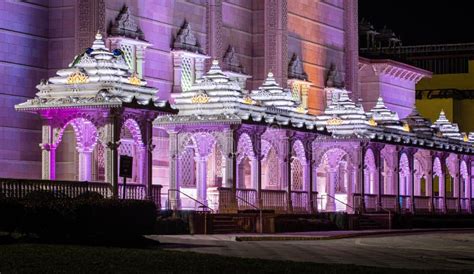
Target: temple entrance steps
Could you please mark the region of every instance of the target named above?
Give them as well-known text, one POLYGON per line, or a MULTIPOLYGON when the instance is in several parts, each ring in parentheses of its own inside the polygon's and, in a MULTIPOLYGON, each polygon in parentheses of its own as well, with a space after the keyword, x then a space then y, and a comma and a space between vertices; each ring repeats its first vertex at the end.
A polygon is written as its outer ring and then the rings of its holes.
POLYGON ((211 224, 211 229, 212 233, 217 234, 224 234, 241 233, 245 232, 245 231, 241 224, 236 220, 236 216, 231 214, 214 214, 212 215, 211 224))
POLYGON ((362 214, 358 215, 358 216, 355 228, 359 230, 369 230, 384 229, 388 229, 390 225, 389 215, 385 213, 381 214, 382 213, 369 213, 365 214, 362 214))

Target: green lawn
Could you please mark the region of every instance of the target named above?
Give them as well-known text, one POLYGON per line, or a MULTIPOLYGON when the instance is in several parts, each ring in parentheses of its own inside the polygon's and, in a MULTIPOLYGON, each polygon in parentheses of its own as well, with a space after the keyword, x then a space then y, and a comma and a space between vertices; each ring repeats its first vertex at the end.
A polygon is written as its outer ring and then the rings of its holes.
MULTIPOLYGON (((133 248, 103 247, 67 245, 22 244, 2 244, 0 248, 0 273, 30 272, 39 273, 50 272, 111 273, 142 273, 146 272, 173 273, 260 273, 351 273, 433 273, 433 271, 413 271, 376 268, 348 265, 331 265, 250 259, 234 258, 221 256, 200 254, 189 252, 179 252, 167 251, 156 248, 143 249, 133 248)), ((445 270, 438 273, 447 273, 445 270)))

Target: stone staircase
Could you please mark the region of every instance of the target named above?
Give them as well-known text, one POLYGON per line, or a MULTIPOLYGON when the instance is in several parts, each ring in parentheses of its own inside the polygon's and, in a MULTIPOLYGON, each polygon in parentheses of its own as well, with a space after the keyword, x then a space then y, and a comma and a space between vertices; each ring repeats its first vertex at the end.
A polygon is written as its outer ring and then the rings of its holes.
POLYGON ((223 234, 242 233, 244 232, 243 228, 239 226, 235 220, 234 221, 234 216, 229 214, 213 214, 212 217, 211 230, 213 234, 223 234))
POLYGON ((361 230, 369 230, 384 229, 388 229, 389 227, 389 219, 388 214, 383 214, 371 213, 369 214, 363 214, 359 216, 358 223, 358 229, 361 230))

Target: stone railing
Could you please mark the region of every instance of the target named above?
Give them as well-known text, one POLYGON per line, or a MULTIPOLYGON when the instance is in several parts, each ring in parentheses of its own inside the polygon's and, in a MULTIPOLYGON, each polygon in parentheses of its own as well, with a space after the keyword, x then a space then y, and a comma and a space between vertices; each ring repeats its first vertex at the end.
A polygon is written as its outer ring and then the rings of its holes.
POLYGON ((433 197, 433 205, 435 212, 440 213, 444 212, 445 211, 444 206, 444 199, 443 197, 435 196, 437 197, 433 197))
POLYGON ((318 203, 318 192, 311 192, 311 203, 312 209, 316 211, 316 212, 320 210, 318 203))
POLYGON ((414 197, 414 201, 415 211, 418 212, 430 212, 431 210, 431 197, 425 196, 416 196, 414 197))
POLYGON ((240 210, 251 209, 255 209, 251 205, 258 207, 257 198, 257 194, 256 190, 252 189, 242 189, 238 188, 237 190, 236 188, 236 195, 241 199, 237 199, 238 209, 240 210))
POLYGON ((411 210, 411 197, 407 195, 399 195, 400 210, 403 212, 410 212, 411 210))
POLYGON ((381 204, 384 209, 389 210, 395 211, 397 208, 397 196, 395 195, 385 194, 381 196, 381 204))
POLYGON ((457 212, 458 210, 458 198, 452 197, 447 197, 445 198, 446 208, 447 212, 457 212))
POLYGON ((291 194, 293 212, 300 213, 304 213, 309 212, 308 205, 308 193, 305 191, 292 191, 291 194))
POLYGON ((218 211, 221 213, 227 213, 232 212, 236 210, 235 205, 235 197, 233 197, 232 189, 231 188, 219 187, 218 189, 219 195, 219 199, 218 197, 219 204, 218 211))
MULTIPOLYGON (((112 198, 112 188, 110 184, 103 182, 80 182, 76 181, 46 180, 20 179, 0 178, 0 197, 19 198, 23 198, 29 193, 37 191, 47 191, 52 193, 59 198, 74 198, 86 192, 96 192, 106 198, 112 198)), ((141 184, 134 184, 130 183, 126 185, 126 199, 133 199, 142 200, 147 199, 146 190, 146 186, 141 184)), ((161 185, 152 185, 152 199, 155 203, 158 210, 161 210, 161 203, 160 199, 161 195, 161 185)), ((119 198, 123 198, 123 185, 119 185, 119 198)))
MULTIPOLYGON (((146 189, 145 185, 141 184, 131 183, 126 183, 125 199, 129 199, 142 200, 146 199, 146 189)), ((122 200, 124 196, 123 189, 123 184, 119 184, 119 190, 118 197, 122 200)))
POLYGON ((263 205, 263 209, 267 209, 274 210, 277 212, 282 212, 286 211, 287 207, 287 192, 283 190, 262 190, 261 196, 263 205))
POLYGON ((354 193, 353 196, 352 206, 356 212, 361 212, 362 210, 362 197, 360 193, 354 193))
POLYGON ((99 182, 86 182, 64 181, 39 180, 27 179, 18 179, 0 178, 0 196, 15 198, 23 198, 29 193, 36 191, 49 191, 59 198, 74 198, 86 192, 96 192, 104 197, 108 198, 112 196, 112 190, 110 184, 99 182))
POLYGON ((460 198, 460 206, 461 212, 465 213, 470 212, 470 203, 469 205, 470 201, 469 198, 460 198))
POLYGON ((157 210, 161 210, 162 206, 161 201, 161 195, 162 185, 152 185, 151 194, 152 197, 151 198, 154 203, 155 203, 157 210))
POLYGON ((377 202, 378 195, 374 194, 365 194, 364 197, 365 207, 366 211, 375 211, 378 209, 377 202))

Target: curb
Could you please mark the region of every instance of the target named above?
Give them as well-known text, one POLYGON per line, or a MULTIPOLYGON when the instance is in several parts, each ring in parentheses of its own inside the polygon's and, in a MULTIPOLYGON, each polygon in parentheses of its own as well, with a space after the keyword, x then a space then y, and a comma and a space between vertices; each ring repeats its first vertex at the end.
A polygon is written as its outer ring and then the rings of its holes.
POLYGON ((366 232, 356 233, 352 233, 330 236, 236 236, 234 241, 309 241, 328 240, 332 240, 350 238, 369 236, 379 235, 398 234, 421 233, 426 232, 439 232, 462 231, 474 231, 474 228, 460 228, 456 229, 423 229, 405 230, 377 231, 366 232))

